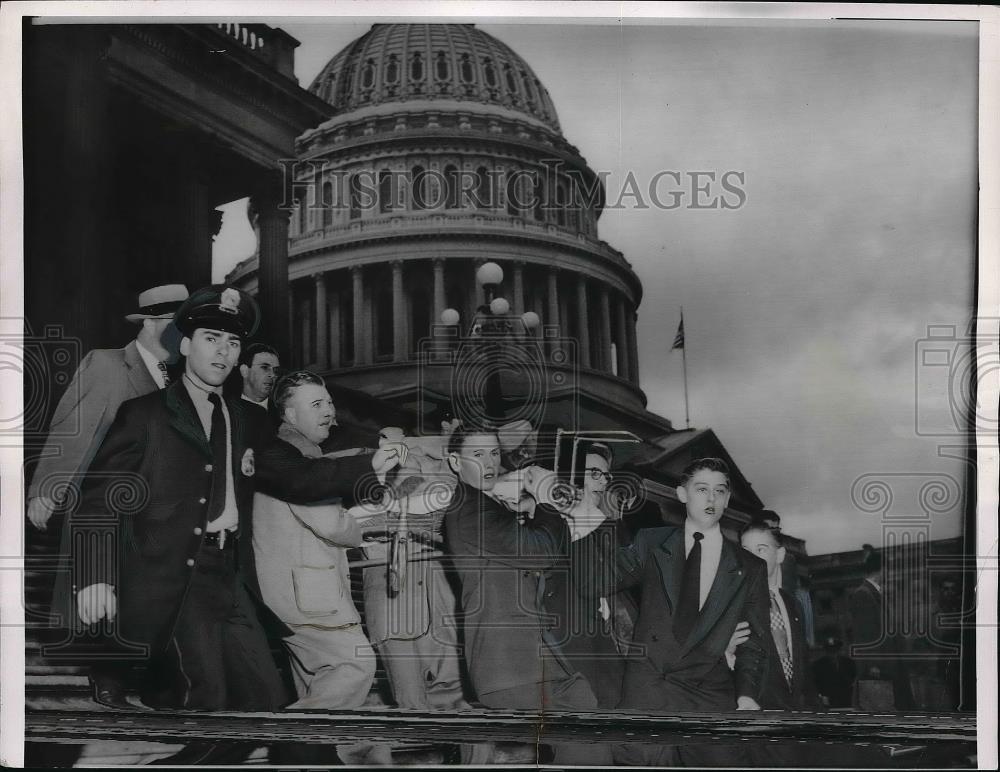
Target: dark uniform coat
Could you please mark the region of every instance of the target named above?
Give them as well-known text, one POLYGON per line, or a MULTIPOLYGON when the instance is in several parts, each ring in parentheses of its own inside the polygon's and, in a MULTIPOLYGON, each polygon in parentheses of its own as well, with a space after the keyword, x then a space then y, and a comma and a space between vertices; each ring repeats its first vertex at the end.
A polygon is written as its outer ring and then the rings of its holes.
MULTIPOLYGON (((166 645, 184 600, 207 528, 214 470, 211 449, 202 425, 181 379, 161 391, 123 403, 93 462, 85 484, 78 520, 85 518, 95 531, 113 533, 112 539, 94 539, 91 550, 74 553, 75 589, 103 581, 116 586, 119 631, 127 640, 149 646, 154 654, 166 645)), ((250 447, 256 442, 259 408, 239 399, 225 398, 231 424, 232 460, 235 497, 239 514, 241 555, 250 542, 253 487, 250 447)))

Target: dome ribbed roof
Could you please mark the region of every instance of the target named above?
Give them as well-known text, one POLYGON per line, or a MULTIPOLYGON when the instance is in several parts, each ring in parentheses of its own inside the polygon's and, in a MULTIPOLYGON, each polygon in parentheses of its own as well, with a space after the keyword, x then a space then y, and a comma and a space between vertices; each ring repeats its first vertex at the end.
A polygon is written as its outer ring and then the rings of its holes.
POLYGON ((505 44, 469 24, 375 24, 370 31, 350 44, 331 59, 311 84, 309 90, 333 106, 338 114, 381 103, 435 100, 462 101, 496 105, 529 116, 560 132, 558 118, 549 94, 527 63, 505 44))

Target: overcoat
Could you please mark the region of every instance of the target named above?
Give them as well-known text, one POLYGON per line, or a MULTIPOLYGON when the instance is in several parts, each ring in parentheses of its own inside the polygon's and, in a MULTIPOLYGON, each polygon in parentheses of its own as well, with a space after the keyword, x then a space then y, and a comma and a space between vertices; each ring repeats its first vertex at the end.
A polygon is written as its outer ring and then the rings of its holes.
POLYGON ((465 655, 473 687, 479 696, 494 691, 565 678, 574 671, 563 658, 552 632, 552 618, 543 607, 546 572, 557 564, 565 565, 569 535, 563 519, 550 511, 539 510, 533 518, 519 524, 517 514, 464 483, 459 483, 445 516, 445 544, 460 581, 463 616, 465 655))
MULTIPOLYGON (((98 349, 90 351, 83 359, 54 411, 45 447, 33 474, 26 497, 49 496, 69 485, 59 539, 59 555, 68 556, 71 551, 71 534, 73 511, 79 500, 78 494, 84 478, 120 407, 125 401, 157 391, 158 387, 142 359, 134 340, 122 349, 98 349)), ((53 625, 66 626, 73 623, 75 611, 72 601, 72 575, 66 571, 56 574, 52 601, 53 625)))
MULTIPOLYGON (((182 379, 162 390, 124 403, 95 457, 85 482, 77 519, 84 538, 73 557, 74 590, 102 581, 116 586, 119 632, 127 641, 151 647, 153 653, 163 648, 169 640, 197 562, 207 528, 213 476, 226 472, 215 468, 210 444, 182 379)), ((241 555, 250 540, 253 487, 252 445, 256 443, 257 407, 238 399, 224 398, 230 418, 234 491, 239 514, 241 555)), ((238 572, 240 582, 247 580, 243 571, 238 572)))

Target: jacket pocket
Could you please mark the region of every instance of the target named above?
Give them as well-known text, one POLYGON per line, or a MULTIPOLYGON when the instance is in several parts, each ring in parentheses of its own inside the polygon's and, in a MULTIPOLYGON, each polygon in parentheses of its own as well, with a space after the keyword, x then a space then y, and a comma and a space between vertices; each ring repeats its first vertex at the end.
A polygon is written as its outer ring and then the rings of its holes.
POLYGON ((292 572, 293 588, 296 605, 301 612, 306 615, 316 616, 336 614, 340 610, 342 590, 340 576, 335 566, 327 567, 293 567, 292 572))

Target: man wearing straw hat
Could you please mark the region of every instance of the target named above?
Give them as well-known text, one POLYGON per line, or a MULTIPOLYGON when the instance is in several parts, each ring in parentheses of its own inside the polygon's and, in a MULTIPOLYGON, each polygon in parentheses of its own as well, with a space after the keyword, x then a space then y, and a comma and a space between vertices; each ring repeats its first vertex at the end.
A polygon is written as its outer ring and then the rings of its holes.
MULTIPOLYGON (((60 540, 60 555, 70 550, 70 521, 73 505, 78 499, 79 486, 122 403, 165 387, 168 383, 166 363, 176 355, 164 344, 164 334, 175 312, 189 296, 184 284, 170 284, 149 288, 138 295, 138 309, 124 318, 139 327, 137 337, 121 349, 95 349, 85 356, 55 411, 49 427, 49 436, 27 492, 27 517, 36 528, 45 532, 54 510, 63 509, 65 513, 60 540)), ((129 707, 124 697, 121 663, 103 662, 92 667, 90 675, 94 700, 109 707, 129 707)), ((72 625, 74 617, 69 575, 62 573, 57 576, 52 605, 57 624, 72 625)))

